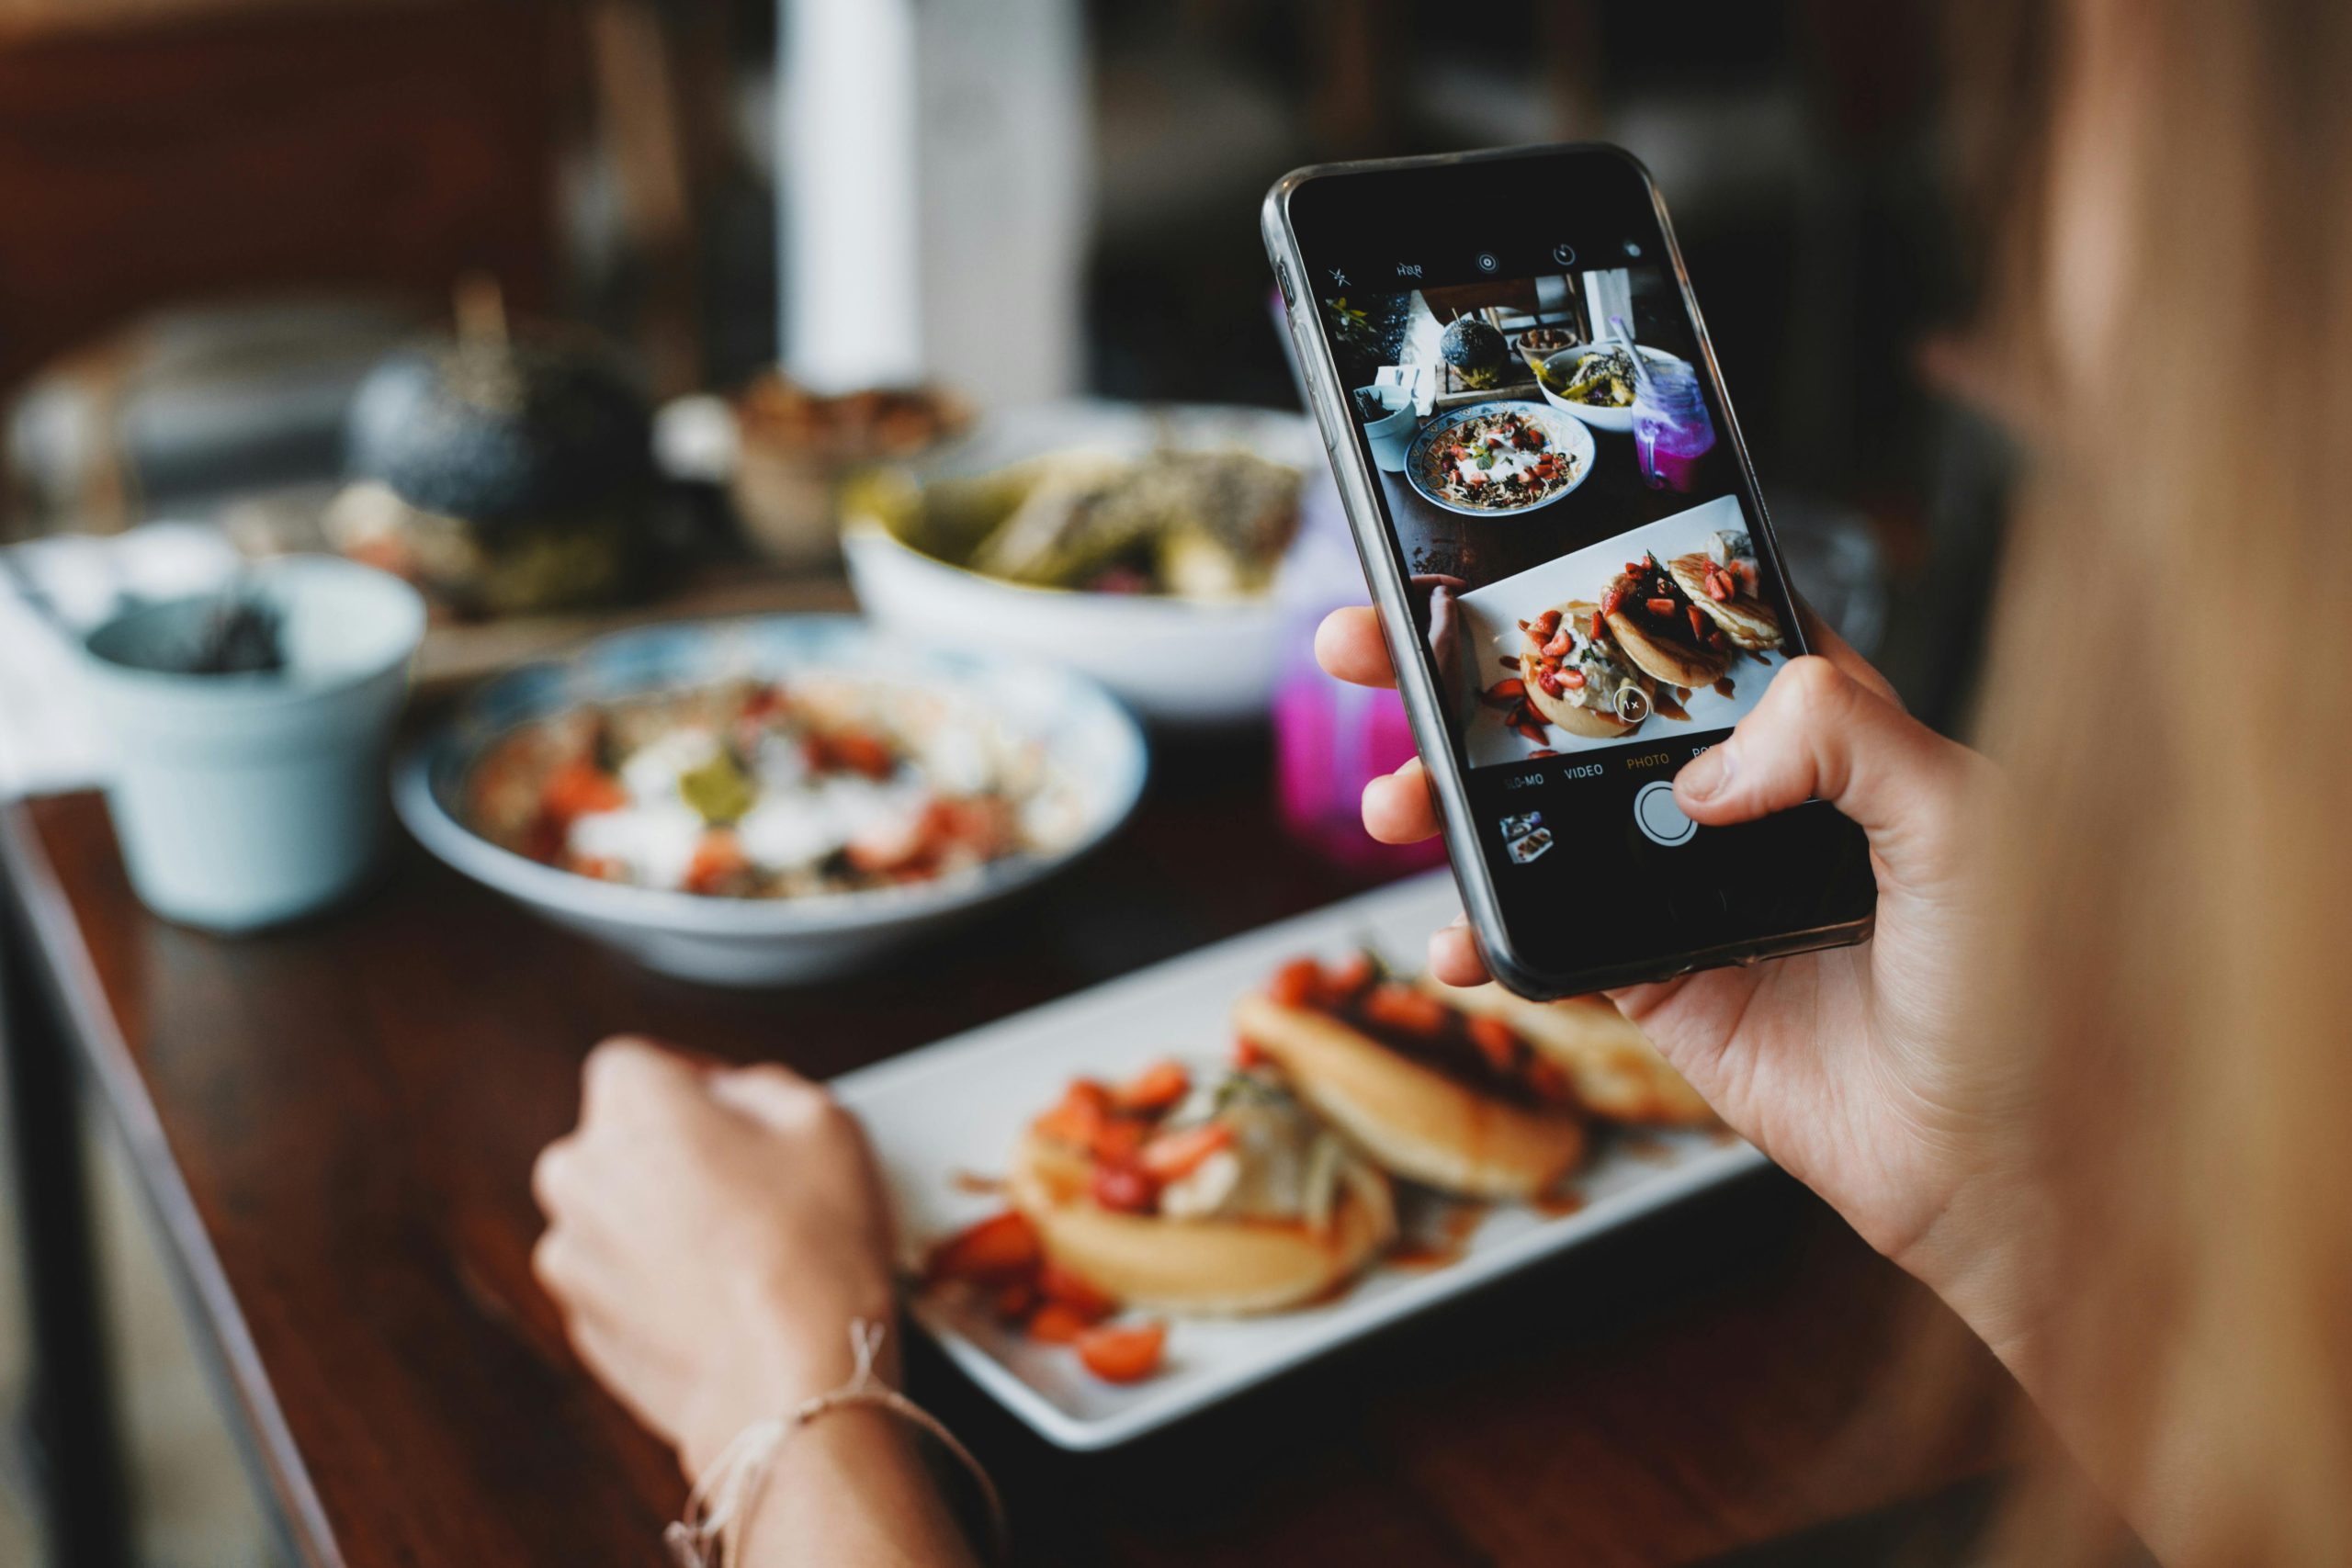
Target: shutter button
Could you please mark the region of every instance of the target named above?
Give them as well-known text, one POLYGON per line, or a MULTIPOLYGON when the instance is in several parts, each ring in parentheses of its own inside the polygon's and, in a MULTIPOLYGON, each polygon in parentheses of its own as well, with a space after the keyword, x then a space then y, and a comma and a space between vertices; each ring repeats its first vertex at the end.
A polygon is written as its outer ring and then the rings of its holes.
POLYGON ((1644 784, 1634 798, 1634 814, 1636 826, 1646 838, 1663 846, 1673 847, 1687 843, 1696 833, 1698 825, 1687 817, 1675 802, 1670 781, 1659 780, 1644 784))

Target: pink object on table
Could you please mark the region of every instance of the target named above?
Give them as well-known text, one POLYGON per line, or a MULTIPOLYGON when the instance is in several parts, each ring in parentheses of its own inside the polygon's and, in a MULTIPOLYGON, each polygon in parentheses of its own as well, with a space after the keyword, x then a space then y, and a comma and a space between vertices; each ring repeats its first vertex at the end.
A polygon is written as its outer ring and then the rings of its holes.
POLYGON ((1399 767, 1417 753, 1401 702, 1396 692, 1350 686, 1325 674, 1313 660, 1314 630, 1329 610, 1370 601, 1332 485, 1319 475, 1304 498, 1302 536, 1285 566, 1280 590, 1284 607, 1280 672, 1272 707, 1279 801, 1283 818, 1294 836, 1335 863, 1370 875, 1393 874, 1443 863, 1441 840, 1400 847, 1381 844, 1365 833, 1359 816, 1362 792, 1372 779, 1399 767))
POLYGON ((1372 779, 1393 771, 1416 754, 1400 699, 1395 692, 1347 686, 1312 667, 1292 672, 1277 690, 1274 709, 1279 790, 1283 818, 1294 835, 1335 863, 1369 873, 1399 873, 1443 863, 1445 853, 1439 839, 1404 847, 1378 843, 1364 831, 1359 812, 1363 789, 1372 779))

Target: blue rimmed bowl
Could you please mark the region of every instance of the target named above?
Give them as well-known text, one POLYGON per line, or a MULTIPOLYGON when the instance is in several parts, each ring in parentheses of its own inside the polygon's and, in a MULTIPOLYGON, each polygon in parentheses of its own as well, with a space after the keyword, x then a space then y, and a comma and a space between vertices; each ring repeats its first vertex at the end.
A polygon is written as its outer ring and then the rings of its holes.
POLYGON ((1148 775, 1148 749, 1135 718, 1100 686, 1076 674, 1020 658, 948 651, 887 636, 851 616, 797 615, 644 627, 601 639, 565 660, 526 667, 493 680, 471 694, 453 719, 404 756, 394 769, 393 799, 401 821, 429 852, 469 877, 662 973, 722 986, 760 986, 815 980, 852 970, 1044 881, 1102 843, 1131 813, 1148 775), (935 883, 778 899, 708 897, 604 882, 533 861, 478 835, 465 821, 466 782, 489 744, 517 728, 577 705, 746 677, 786 681, 820 671, 951 686, 1039 750, 1047 787, 1066 792, 1068 829, 1050 849, 1022 853, 935 883))

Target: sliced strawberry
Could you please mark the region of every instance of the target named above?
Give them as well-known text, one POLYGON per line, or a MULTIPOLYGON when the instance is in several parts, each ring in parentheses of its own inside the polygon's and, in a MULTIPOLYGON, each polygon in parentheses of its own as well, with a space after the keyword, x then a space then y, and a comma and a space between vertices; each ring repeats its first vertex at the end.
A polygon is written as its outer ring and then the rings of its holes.
POLYGON ((1324 972, 1325 984, 1330 991, 1341 995, 1352 994, 1375 978, 1377 966, 1371 953, 1358 950, 1329 965, 1324 972))
POLYGON ((1091 1156, 1099 1164, 1117 1164, 1131 1163, 1150 1136, 1149 1123, 1141 1118, 1114 1114, 1101 1124, 1086 1146, 1091 1156))
POLYGON ((1158 1184, 1135 1164, 1100 1165, 1092 1175, 1091 1190, 1095 1201, 1103 1208, 1121 1213, 1148 1213, 1157 1205, 1158 1184))
POLYGON ((1138 1111, 1163 1111, 1173 1107, 1186 1096, 1191 1087, 1190 1074, 1182 1065, 1170 1059, 1153 1063, 1134 1078, 1112 1090, 1113 1103, 1121 1110, 1138 1111))
POLYGON ((1027 1336, 1037 1342, 1054 1345, 1072 1345, 1092 1326, 1088 1317, 1057 1302, 1048 1301, 1032 1313, 1026 1324, 1027 1336))
POLYGON ((1154 1137, 1142 1149, 1136 1160, 1147 1173, 1163 1183, 1179 1180, 1196 1169, 1212 1156, 1232 1145, 1235 1134, 1228 1122, 1212 1122, 1154 1137))
POLYGON ((1471 1016, 1465 1020, 1466 1031, 1472 1042, 1493 1067, 1499 1072, 1510 1073, 1517 1054, 1518 1043, 1512 1032, 1498 1020, 1481 1016, 1471 1016))
POLYGON ((1080 1336, 1075 1343, 1080 1362, 1098 1378, 1113 1383, 1132 1383, 1148 1378, 1159 1368, 1164 1351, 1167 1331, 1165 1324, 1157 1321, 1135 1325, 1096 1327, 1080 1336))
POLYGON ((1036 1232, 1027 1218, 1016 1211, 1006 1211, 973 1224, 933 1247, 925 1261, 924 1275, 929 1280, 961 1280, 993 1285, 1018 1284, 1029 1280, 1042 1256, 1036 1232))
POLYGON ((1109 1089, 1098 1082, 1083 1078, 1072 1081, 1061 1101, 1032 1122, 1033 1131, 1040 1135, 1077 1148, 1091 1148, 1109 1118, 1111 1101, 1109 1089))
POLYGON ((1410 1033, 1434 1035, 1442 1030, 1447 1013, 1443 1003, 1411 986, 1401 982, 1383 982, 1367 994, 1362 1004, 1365 1016, 1374 1022, 1410 1033))
POLYGON ((1555 1064, 1537 1056, 1526 1065, 1523 1075, 1526 1082, 1540 1096, 1548 1100, 1564 1103, 1573 1101, 1575 1098, 1573 1088, 1566 1076, 1555 1064))
POLYGON ((1269 986, 1269 996, 1278 1004, 1287 1007, 1307 1006, 1321 991, 1323 979, 1320 964, 1310 956, 1289 962, 1277 971, 1269 986))
POLYGON ((1045 1299, 1080 1315, 1087 1323, 1101 1321, 1116 1313, 1119 1304, 1115 1298, 1082 1277, 1048 1258, 1038 1272, 1037 1288, 1045 1299))

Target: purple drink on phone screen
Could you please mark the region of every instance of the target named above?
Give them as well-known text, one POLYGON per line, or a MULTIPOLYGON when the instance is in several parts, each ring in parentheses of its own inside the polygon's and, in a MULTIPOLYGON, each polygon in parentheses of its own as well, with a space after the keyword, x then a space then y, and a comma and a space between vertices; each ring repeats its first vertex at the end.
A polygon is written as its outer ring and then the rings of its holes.
POLYGON ((1697 463, 1715 444, 1715 434, 1694 372, 1687 364, 1649 362, 1646 367, 1648 386, 1637 396, 1633 424, 1640 469, 1649 488, 1689 491, 1693 486, 1697 463))

